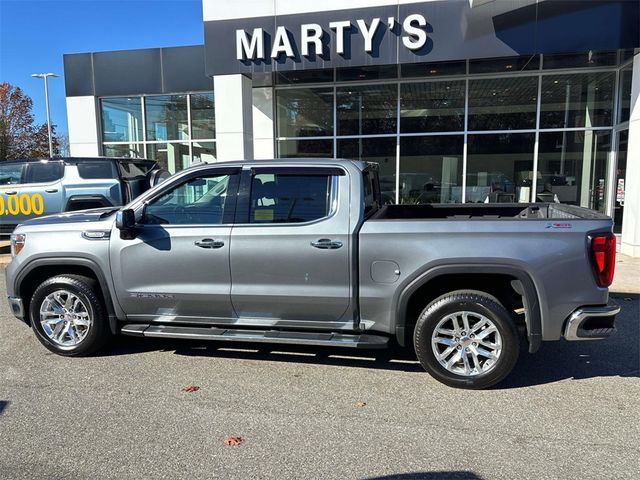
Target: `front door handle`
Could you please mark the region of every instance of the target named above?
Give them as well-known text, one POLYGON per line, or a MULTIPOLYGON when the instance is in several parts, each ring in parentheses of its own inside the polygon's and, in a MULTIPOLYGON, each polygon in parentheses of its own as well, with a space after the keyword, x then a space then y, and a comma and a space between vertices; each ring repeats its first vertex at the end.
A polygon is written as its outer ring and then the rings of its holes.
POLYGON ((319 239, 319 240, 311 242, 311 246, 321 249, 337 249, 342 247, 343 243, 340 241, 333 241, 329 239, 319 239))
POLYGON ((206 238, 199 241, 195 241, 194 244, 199 247, 203 248, 212 249, 216 249, 220 248, 224 246, 224 242, 220 240, 215 240, 210 238, 206 238))
POLYGON ((46 189, 45 192, 48 193, 57 193, 58 191, 58 189, 46 189))
POLYGON ((15 195, 19 192, 15 191, 6 191, 8 192, 4 192, 8 195, 15 195))

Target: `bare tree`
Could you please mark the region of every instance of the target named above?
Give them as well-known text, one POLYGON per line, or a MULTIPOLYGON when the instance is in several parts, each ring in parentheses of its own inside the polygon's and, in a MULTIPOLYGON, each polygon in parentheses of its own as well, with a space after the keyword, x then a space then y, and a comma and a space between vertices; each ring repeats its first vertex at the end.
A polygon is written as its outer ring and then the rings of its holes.
MULTIPOLYGON (((5 81, 0 86, 0 161, 34 157, 49 157, 47 124, 35 125, 32 111, 33 103, 30 97, 24 94, 21 88, 13 86, 5 81)), ((59 139, 53 134, 54 155, 59 153, 59 139)), ((55 126, 52 126, 52 133, 55 133, 55 126)))

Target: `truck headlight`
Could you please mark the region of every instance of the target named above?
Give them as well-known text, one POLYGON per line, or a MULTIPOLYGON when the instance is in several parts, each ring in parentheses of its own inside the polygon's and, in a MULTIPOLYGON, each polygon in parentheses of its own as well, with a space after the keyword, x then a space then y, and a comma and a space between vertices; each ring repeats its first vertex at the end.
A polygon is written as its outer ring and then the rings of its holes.
POLYGON ((26 240, 26 234, 12 234, 10 238, 11 250, 11 254, 14 258, 24 247, 26 240))

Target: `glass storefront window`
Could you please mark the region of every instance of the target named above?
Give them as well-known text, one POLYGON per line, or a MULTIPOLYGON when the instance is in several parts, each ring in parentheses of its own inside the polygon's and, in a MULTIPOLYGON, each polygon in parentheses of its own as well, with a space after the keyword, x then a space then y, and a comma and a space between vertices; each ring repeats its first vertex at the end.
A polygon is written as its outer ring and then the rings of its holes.
POLYGON ((192 145, 193 162, 202 162, 213 163, 217 161, 216 152, 216 146, 215 142, 194 142, 192 145))
POLYGON ((590 51, 588 52, 561 54, 543 55, 543 69, 549 69, 572 68, 589 68, 607 66, 615 66, 618 61, 618 51, 608 51, 598 52, 590 51))
POLYGON ((536 117, 538 77, 523 77, 492 79, 469 80, 469 111, 468 126, 469 130, 499 130, 532 129, 536 127, 536 117))
POLYGON ((396 151, 397 141, 396 137, 384 137, 380 138, 369 138, 339 139, 337 145, 337 157, 347 159, 378 163, 379 167, 379 174, 382 198, 384 203, 395 203, 396 189, 396 151))
POLYGON ((544 76, 542 82, 541 109, 540 116, 541 128, 563 128, 607 126, 611 126, 614 94, 615 72, 556 75, 544 76))
POLYGON ((333 158, 333 139, 311 139, 303 140, 278 140, 278 158, 333 158))
POLYGON ((466 61, 454 61, 450 62, 424 63, 401 64, 401 75, 403 78, 414 77, 428 77, 454 75, 462 75, 466 74, 466 61))
POLYGON ((463 151, 464 135, 448 135, 444 136, 402 137, 400 143, 400 203, 407 204, 442 203, 461 203, 462 185, 463 151))
POLYGON ((191 94, 190 98, 191 105, 192 139, 215 139, 215 118, 214 97, 213 93, 203 93, 201 94, 191 94))
POLYGON ((533 175, 533 164, 535 133, 509 133, 507 134, 468 135, 468 154, 466 184, 466 202, 477 203, 489 202, 494 203, 529 202, 530 198, 533 175))
POLYGON ((618 123, 622 123, 628 121, 630 118, 631 101, 632 79, 633 71, 631 66, 620 71, 620 95, 619 116, 618 123))
POLYGON ((187 106, 187 95, 163 95, 161 96, 151 96, 145 97, 145 109, 147 140, 189 140, 189 132, 187 106))
POLYGON ((567 132, 551 132, 541 133, 539 139, 539 148, 537 194, 538 200, 545 201, 557 201, 581 206, 605 212, 606 208, 606 177, 608 152, 611 148, 611 131, 569 131, 567 132))
MULTIPOLYGON (((288 72, 279 72, 275 75, 276 83, 280 84, 322 83, 334 81, 334 73, 332 69, 326 69, 324 70, 296 70, 288 72)), ((256 86, 255 81, 252 85, 256 86)))
POLYGON ((532 56, 512 57, 506 57, 475 60, 471 60, 469 63, 469 74, 482 73, 497 73, 506 72, 506 73, 523 71, 526 70, 538 70, 540 65, 540 59, 539 55, 530 55, 532 56))
POLYGON ((157 161, 160 166, 170 172, 174 173, 188 167, 191 163, 189 152, 189 145, 185 143, 156 143, 147 145, 148 158, 157 161))
POLYGON ((398 72, 398 67, 395 65, 388 65, 384 66, 368 66, 336 69, 336 81, 360 81, 373 80, 392 79, 397 78, 398 72))
POLYGON ((337 89, 337 118, 338 126, 337 131, 338 135, 373 135, 389 133, 396 133, 397 123, 397 84, 342 87, 337 89))
POLYGON ((124 97, 120 98, 102 98, 101 100, 102 139, 106 142, 141 141, 143 132, 141 102, 140 97, 124 97))
POLYGON ((618 133, 618 148, 616 170, 616 178, 614 186, 613 184, 614 196, 614 211, 613 215, 614 219, 614 233, 621 233, 622 229, 622 220, 624 211, 625 197, 625 187, 627 159, 629 131, 625 130, 618 133))
POLYGON ((445 81, 443 82, 407 83, 401 85, 400 126, 401 133, 438 132, 449 131, 464 131, 465 81, 445 81))
POLYGON ((278 90, 276 95, 277 111, 277 137, 286 137, 333 136, 333 88, 298 88, 278 90))
POLYGON ((144 149, 142 144, 103 144, 103 155, 107 157, 141 158, 145 157, 144 156, 144 149))

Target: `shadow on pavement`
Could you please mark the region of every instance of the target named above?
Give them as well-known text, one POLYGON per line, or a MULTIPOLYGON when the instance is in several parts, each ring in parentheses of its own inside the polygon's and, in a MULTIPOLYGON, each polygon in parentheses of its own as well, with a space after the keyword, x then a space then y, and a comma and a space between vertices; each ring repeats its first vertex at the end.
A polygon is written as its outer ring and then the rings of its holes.
POLYGON ((9 404, 9 402, 8 401, 4 401, 0 400, 0 415, 2 415, 4 411, 7 407, 9 404))
MULTIPOLYGON (((568 342, 564 340, 544 343, 536 354, 522 353, 513 373, 493 389, 519 388, 550 383, 566 379, 582 379, 611 376, 626 377, 640 377, 639 311, 640 294, 615 294, 611 297, 621 305, 624 313, 619 316, 617 322, 617 333, 609 339, 598 341, 568 342)), ((395 347, 383 350, 363 350, 290 345, 282 345, 247 343, 207 342, 179 340, 119 337, 110 348, 100 353, 105 356, 134 354, 150 351, 173 351, 176 355, 254 360, 291 363, 312 364, 411 372, 423 371, 412 350, 395 347)))
POLYGON ((367 480, 482 480, 482 478, 472 472, 456 471, 441 471, 439 472, 420 472, 402 473, 387 475, 380 477, 367 477, 367 480))
POLYGON ((415 472, 399 474, 394 474, 376 477, 369 477, 365 480, 482 480, 482 478, 472 472, 464 471, 436 471, 434 472, 415 472))

